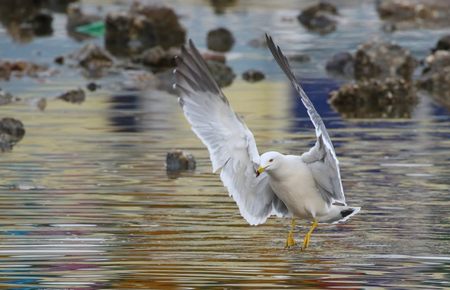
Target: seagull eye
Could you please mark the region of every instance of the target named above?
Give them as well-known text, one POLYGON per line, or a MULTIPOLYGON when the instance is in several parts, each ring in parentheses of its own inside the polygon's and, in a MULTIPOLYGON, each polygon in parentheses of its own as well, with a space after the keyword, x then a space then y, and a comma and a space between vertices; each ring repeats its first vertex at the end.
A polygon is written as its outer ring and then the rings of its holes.
POLYGON ((274 159, 270 159, 269 162, 273 162, 274 159))

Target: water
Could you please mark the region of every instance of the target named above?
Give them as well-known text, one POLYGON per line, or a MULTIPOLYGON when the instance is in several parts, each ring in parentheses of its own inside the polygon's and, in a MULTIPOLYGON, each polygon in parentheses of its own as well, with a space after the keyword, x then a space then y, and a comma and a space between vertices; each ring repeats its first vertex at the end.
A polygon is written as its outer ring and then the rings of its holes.
MULTIPOLYGON (((1 117, 10 116, 22 120, 28 132, 12 152, 0 155, 0 285, 4 288, 35 289, 198 289, 331 289, 335 288, 352 289, 441 289, 450 288, 450 195, 450 119, 448 111, 423 95, 411 119, 344 120, 325 103, 328 91, 338 86, 337 81, 326 78, 321 66, 323 56, 330 53, 328 49, 308 50, 313 60, 303 68, 303 63, 295 66, 305 86, 329 129, 340 161, 344 187, 349 204, 362 207, 362 211, 345 225, 318 226, 307 252, 283 249, 290 221, 271 217, 266 224, 256 227, 248 226, 216 175, 212 174, 207 151, 190 130, 174 97, 162 91, 124 91, 111 86, 88 95, 86 103, 75 105, 56 100, 50 101, 44 113, 24 103, 0 107, 1 117), (186 149, 197 157, 198 170, 169 176, 164 169, 165 153, 172 148, 186 149)), ((267 82, 248 84, 238 79, 225 91, 234 109, 241 115, 254 133, 260 152, 274 149, 282 152, 301 153, 314 143, 314 133, 303 109, 279 70, 264 49, 251 49, 245 45, 261 28, 261 15, 275 18, 266 30, 272 31, 279 43, 289 51, 304 41, 291 30, 301 28, 294 22, 281 22, 281 15, 294 15, 295 1, 286 2, 289 8, 274 6, 275 12, 252 3, 231 8, 226 15, 216 18, 208 7, 195 0, 182 5, 174 1, 186 16, 193 11, 205 17, 184 17, 186 27, 193 27, 200 19, 209 25, 224 23, 233 28, 239 38, 231 63, 237 72, 256 66, 267 73, 267 82)), ((2 82, 0 86, 29 100, 87 83, 77 72, 63 70, 62 75, 41 84, 29 79, 2 82)), ((0 43, 1 57, 27 57, 26 51, 42 49, 65 41, 71 50, 82 44, 67 39, 62 30, 46 41, 38 39, 28 44, 16 44, 4 37, 0 43)), ((430 44, 424 45, 423 33, 437 38, 443 31, 415 31, 389 35, 407 44, 413 34, 420 40, 412 49, 419 55, 426 53, 430 44)), ((343 6, 343 14, 357 15, 364 10, 370 22, 378 23, 369 1, 343 6)), ((363 40, 356 28, 339 46, 351 48, 363 40)), ((338 30, 337 35, 322 37, 306 35, 318 47, 345 34, 338 30)), ((191 30, 190 35, 201 47, 206 26, 191 30)), ((306 232, 308 224, 300 221, 296 236, 298 242, 306 232)), ((367 35, 382 34, 377 25, 364 28, 367 35)), ((53 58, 45 49, 39 58, 43 61, 53 58)))

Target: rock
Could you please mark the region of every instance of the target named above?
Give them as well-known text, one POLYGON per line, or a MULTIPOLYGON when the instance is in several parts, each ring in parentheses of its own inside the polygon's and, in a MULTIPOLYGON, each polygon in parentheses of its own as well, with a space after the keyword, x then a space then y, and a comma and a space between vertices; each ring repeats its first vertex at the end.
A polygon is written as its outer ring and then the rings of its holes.
POLYGON ((292 54, 294 55, 289 55, 286 57, 290 60, 289 61, 301 63, 308 62, 311 60, 310 56, 305 54, 292 54))
POLYGON ((49 11, 41 10, 30 19, 25 22, 25 27, 28 26, 33 30, 34 35, 39 36, 48 36, 53 34, 52 21, 53 23, 53 16, 48 12, 49 11))
POLYGON ((179 47, 185 43, 186 33, 185 29, 181 26, 175 13, 172 9, 166 7, 146 6, 135 3, 131 8, 129 12, 111 13, 107 15, 105 26, 106 30, 105 39, 105 45, 108 50, 117 55, 134 55, 139 54, 148 49, 158 45, 165 49, 172 47, 179 47))
POLYGON ((86 97, 84 90, 80 89, 76 89, 78 90, 71 90, 57 97, 57 99, 63 100, 67 102, 76 104, 80 104, 84 102, 86 97))
POLYGON ((164 50, 161 46, 157 46, 149 49, 145 51, 140 55, 132 60, 135 62, 141 63, 144 65, 149 66, 154 70, 163 70, 169 68, 175 67, 176 65, 175 60, 175 56, 180 55, 180 50, 176 48, 172 48, 168 50, 164 50))
POLYGON ((114 64, 114 57, 107 52, 107 51, 100 47, 94 44, 90 43, 84 46, 76 52, 71 54, 70 57, 74 59, 78 62, 78 65, 86 69, 91 71, 95 71, 103 69, 112 67, 114 64))
POLYGON ((77 28, 81 26, 94 23, 102 20, 102 17, 94 14, 86 14, 82 11, 80 3, 73 3, 68 6, 67 11, 67 19, 66 28, 68 32, 68 35, 78 41, 86 40, 92 37, 88 34, 77 32, 77 28))
POLYGON ((390 78, 382 80, 366 80, 356 83, 345 84, 340 87, 338 91, 331 91, 329 101, 334 108, 346 118, 409 118, 414 107, 418 100, 412 83, 399 78, 390 78))
POLYGON ((107 15, 105 26, 106 30, 105 39, 105 46, 113 55, 126 56, 140 53, 146 49, 156 46, 158 44, 157 37, 155 33, 153 23, 145 17, 141 15, 131 15, 122 12, 120 13, 111 13, 107 15))
POLYGON ((209 69, 213 76, 215 81, 218 83, 219 87, 225 87, 231 85, 231 84, 236 76, 231 68, 225 64, 219 62, 213 61, 207 61, 207 64, 209 69))
POLYGON ((407 1, 403 0, 378 0, 376 3, 376 8, 380 18, 394 25, 395 29, 430 28, 438 28, 450 26, 450 1, 432 0, 411 0, 407 1))
POLYGON ((36 102, 36 106, 40 111, 44 111, 47 105, 47 101, 46 98, 41 98, 36 102))
POLYGON ((226 64, 226 59, 224 54, 218 53, 214 53, 204 52, 203 54, 202 52, 202 56, 205 61, 214 61, 226 64))
POLYGON ((154 31, 158 42, 157 44, 166 49, 173 47, 181 47, 186 41, 186 31, 181 25, 176 14, 173 9, 166 7, 148 6, 142 5, 136 2, 132 6, 130 10, 131 14, 136 14, 145 16, 149 20, 153 23, 154 27, 154 31))
POLYGON ((181 150, 174 150, 169 152, 168 152, 166 156, 166 167, 167 171, 193 170, 196 168, 196 161, 193 155, 185 152, 181 150))
POLYGON ((14 101, 14 97, 9 93, 5 92, 1 90, 0 91, 0 106, 9 104, 10 103, 14 101))
POLYGON ((439 50, 427 57, 425 61, 425 67, 417 83, 420 88, 426 90, 432 94, 430 95, 450 109, 450 51, 444 50, 439 50))
POLYGON ((92 92, 97 90, 97 89, 101 87, 101 86, 94 82, 91 82, 87 84, 86 87, 88 90, 92 92))
POLYGON ((247 81, 250 82, 257 82, 262 80, 266 77, 265 76, 263 72, 251 69, 246 71, 242 74, 242 78, 247 81))
POLYGON ((326 69, 328 73, 349 77, 353 77, 354 73, 354 58, 352 54, 347 52, 339 52, 341 53, 334 54, 331 59, 327 61, 326 65, 326 69))
POLYGON ((209 2, 214 9, 214 13, 220 15, 220 14, 224 14, 227 8, 234 6, 238 3, 238 0, 209 0, 209 2))
POLYGON ((374 78, 381 79, 389 77, 399 77, 409 81, 411 80, 414 70, 418 64, 417 60, 411 56, 409 50, 405 49, 398 45, 390 43, 371 41, 359 46, 355 55, 354 66, 354 75, 357 80, 365 80, 374 78))
POLYGON ((313 32, 316 32, 320 34, 327 34, 332 32, 336 30, 337 22, 331 17, 339 14, 338 13, 337 8, 332 4, 325 2, 321 2, 317 4, 310 6, 304 10, 298 15, 297 19, 304 27, 313 32))
POLYGON ((65 61, 65 60, 64 56, 58 56, 54 58, 54 62, 59 65, 63 65, 65 61))
POLYGON ((251 39, 247 44, 250 46, 254 48, 266 48, 267 46, 267 45, 266 41, 265 36, 260 36, 262 37, 251 39))
POLYGON ((51 6, 49 4, 50 0, 2 0, 0 3, 0 22, 14 41, 28 43, 36 36, 44 36, 51 35, 53 31, 52 24, 53 17, 47 9, 51 6))
POLYGON ((227 52, 231 50, 234 44, 235 40, 232 34, 228 29, 224 28, 218 28, 208 32, 207 37, 207 45, 208 49, 215 51, 222 52, 227 52))
POLYGON ((19 142, 23 138, 25 134, 25 130, 22 122, 18 120, 11 118, 2 118, 0 121, 0 151, 3 152, 12 150, 13 146, 19 142))
POLYGON ((13 61, 0 61, 0 79, 9 80, 11 76, 20 77, 24 76, 33 77, 38 77, 40 73, 47 71, 48 67, 44 65, 41 65, 26 61, 21 60, 13 61))
POLYGON ((446 35, 440 38, 437 43, 436 48, 433 49, 434 52, 438 50, 445 50, 450 51, 450 34, 448 35, 446 35))

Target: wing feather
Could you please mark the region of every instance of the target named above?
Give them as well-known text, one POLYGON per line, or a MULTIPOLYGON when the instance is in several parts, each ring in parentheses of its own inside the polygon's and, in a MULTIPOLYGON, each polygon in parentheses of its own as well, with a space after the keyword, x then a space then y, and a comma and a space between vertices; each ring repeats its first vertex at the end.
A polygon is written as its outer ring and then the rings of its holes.
POLYGON ((205 62, 191 40, 188 46, 181 49, 181 55, 177 60, 177 67, 174 72, 176 79, 175 87, 179 89, 180 93, 179 101, 186 117, 191 125, 192 129, 208 149, 214 172, 221 170, 220 176, 223 183, 238 205, 241 215, 251 224, 257 224, 264 223, 270 214, 287 215, 287 207, 278 199, 268 183, 268 177, 264 174, 256 179, 255 172, 256 167, 259 163, 260 158, 253 135, 246 125, 234 112, 225 96, 211 75, 205 62))
POLYGON ((311 148, 309 152, 305 153, 301 156, 303 161, 309 165, 317 186, 322 197, 329 203, 338 202, 345 203, 345 198, 340 175, 339 164, 335 152, 334 147, 332 143, 323 121, 310 100, 297 80, 291 69, 287 59, 282 52, 279 46, 275 45, 272 38, 266 34, 266 39, 269 49, 282 70, 291 82, 293 86, 300 96, 302 102, 306 108, 309 116, 315 128, 317 140, 315 146, 311 148))

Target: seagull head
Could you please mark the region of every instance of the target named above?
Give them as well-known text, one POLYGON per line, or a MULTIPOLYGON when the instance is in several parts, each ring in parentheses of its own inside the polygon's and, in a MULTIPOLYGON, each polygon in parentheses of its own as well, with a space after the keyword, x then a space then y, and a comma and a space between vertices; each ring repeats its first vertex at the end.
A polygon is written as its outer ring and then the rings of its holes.
POLYGON ((269 151, 261 155, 260 160, 260 165, 256 172, 256 177, 257 177, 262 173, 266 171, 270 172, 269 171, 273 170, 279 166, 280 162, 281 159, 283 155, 281 153, 273 151, 269 151))

